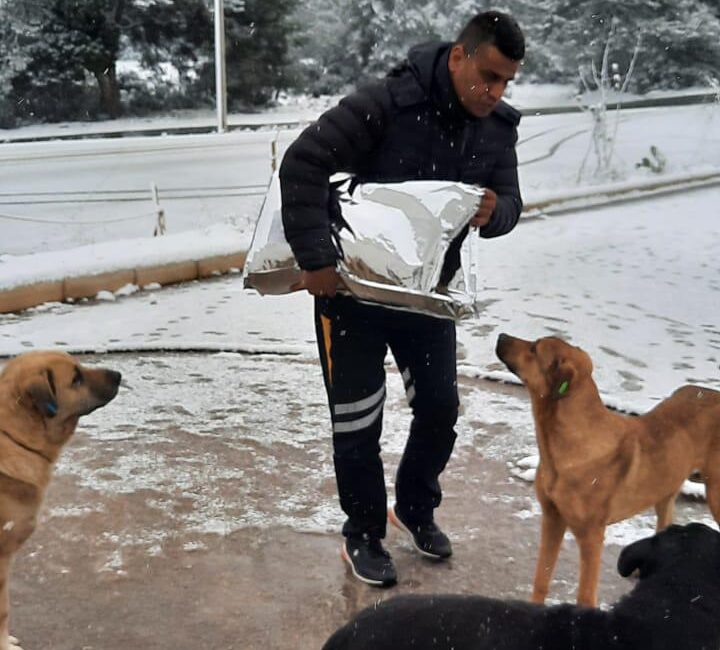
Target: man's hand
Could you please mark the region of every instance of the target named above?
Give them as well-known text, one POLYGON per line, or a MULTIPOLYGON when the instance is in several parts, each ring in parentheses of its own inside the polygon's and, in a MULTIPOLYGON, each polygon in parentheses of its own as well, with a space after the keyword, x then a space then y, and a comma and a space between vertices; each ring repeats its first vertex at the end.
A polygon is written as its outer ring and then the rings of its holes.
POLYGON ((298 282, 291 286, 291 290, 295 291, 304 289, 314 296, 329 297, 334 297, 336 293, 337 287, 340 282, 340 278, 335 267, 329 266, 312 271, 302 271, 298 282))
POLYGON ((478 228, 484 226, 489 222, 496 206, 497 200, 497 196, 492 190, 485 188, 481 203, 476 213, 470 221, 470 226, 478 228))

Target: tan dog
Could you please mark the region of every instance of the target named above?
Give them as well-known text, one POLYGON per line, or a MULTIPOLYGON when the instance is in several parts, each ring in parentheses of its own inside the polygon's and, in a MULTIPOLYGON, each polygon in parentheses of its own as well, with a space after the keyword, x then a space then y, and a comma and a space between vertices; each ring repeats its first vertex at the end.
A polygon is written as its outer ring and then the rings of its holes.
POLYGON ((117 395, 121 374, 111 370, 83 367, 71 356, 62 352, 28 352, 9 361, 0 374, 0 650, 18 650, 17 640, 8 636, 8 588, 9 568, 12 557, 36 527, 36 518, 56 460, 62 447, 74 433, 79 417, 107 404, 117 395))
POLYGON ((497 356, 523 381, 530 393, 540 459, 535 481, 536 493, 542 509, 541 539, 532 597, 533 602, 544 602, 566 528, 575 536, 580 552, 580 576, 577 603, 595 606, 605 527, 654 506, 657 514, 657 529, 661 530, 671 523, 675 498, 684 480, 695 470, 699 470, 705 482, 708 504, 715 520, 720 522, 720 392, 686 384, 643 416, 626 416, 608 410, 603 404, 591 375, 593 367, 590 357, 582 350, 552 336, 532 342, 500 334, 496 349, 497 356))

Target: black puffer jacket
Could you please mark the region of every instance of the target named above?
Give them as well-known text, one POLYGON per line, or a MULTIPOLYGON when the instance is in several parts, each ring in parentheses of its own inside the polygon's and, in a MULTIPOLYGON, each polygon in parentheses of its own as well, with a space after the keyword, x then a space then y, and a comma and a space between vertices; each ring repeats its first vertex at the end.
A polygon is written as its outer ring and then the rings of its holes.
MULTIPOLYGON (((502 101, 487 118, 475 118, 464 110, 455 93, 447 66, 451 43, 434 43, 412 48, 406 61, 388 75, 346 97, 305 130, 287 150, 280 169, 283 223, 287 239, 301 268, 311 270, 335 264, 336 252, 330 237, 329 177, 336 172, 351 172, 361 182, 397 182, 409 180, 450 180, 480 185, 494 190, 498 197, 497 207, 490 222, 480 230, 481 237, 494 237, 508 233, 517 223, 522 207, 518 185, 515 146, 520 113, 502 101)), ((441 282, 448 282, 460 264, 459 249, 464 233, 451 248, 441 282)))

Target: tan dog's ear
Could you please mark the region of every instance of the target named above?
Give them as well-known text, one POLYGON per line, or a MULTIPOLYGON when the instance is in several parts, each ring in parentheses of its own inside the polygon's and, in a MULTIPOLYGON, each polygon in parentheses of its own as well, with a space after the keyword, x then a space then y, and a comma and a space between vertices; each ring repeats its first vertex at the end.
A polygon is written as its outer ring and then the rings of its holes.
POLYGON ((569 362, 565 361, 561 361, 555 360, 551 366, 549 373, 549 384, 551 388, 551 399, 560 399, 567 396, 571 390, 572 386, 572 382, 575 376, 575 370, 569 362))
POLYGON ((24 385, 24 392, 30 399, 34 407, 45 417, 52 418, 57 414, 58 408, 53 376, 51 371, 48 371, 42 375, 34 377, 24 385))

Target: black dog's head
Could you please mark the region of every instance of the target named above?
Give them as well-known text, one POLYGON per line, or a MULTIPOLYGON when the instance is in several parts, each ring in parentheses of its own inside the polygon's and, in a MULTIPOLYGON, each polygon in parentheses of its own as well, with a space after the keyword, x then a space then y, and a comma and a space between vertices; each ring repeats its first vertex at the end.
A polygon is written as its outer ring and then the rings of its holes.
POLYGON ((618 559, 618 571, 623 577, 627 577, 637 569, 641 580, 670 571, 675 575, 706 576, 711 580, 720 581, 720 533, 703 524, 693 523, 683 526, 673 525, 654 536, 637 541, 624 548, 618 559))

